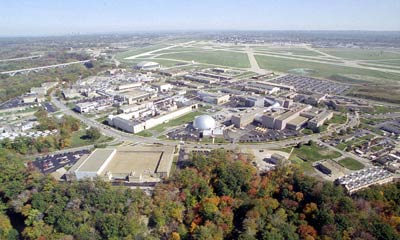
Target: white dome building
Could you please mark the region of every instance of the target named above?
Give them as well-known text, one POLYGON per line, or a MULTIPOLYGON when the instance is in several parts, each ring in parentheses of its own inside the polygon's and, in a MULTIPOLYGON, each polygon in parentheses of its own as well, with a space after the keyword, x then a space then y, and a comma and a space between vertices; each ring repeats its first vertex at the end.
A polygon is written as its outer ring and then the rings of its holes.
POLYGON ((216 128, 216 122, 211 116, 207 115, 203 115, 196 117, 193 123, 193 127, 197 130, 201 131, 208 130, 212 130, 216 128))

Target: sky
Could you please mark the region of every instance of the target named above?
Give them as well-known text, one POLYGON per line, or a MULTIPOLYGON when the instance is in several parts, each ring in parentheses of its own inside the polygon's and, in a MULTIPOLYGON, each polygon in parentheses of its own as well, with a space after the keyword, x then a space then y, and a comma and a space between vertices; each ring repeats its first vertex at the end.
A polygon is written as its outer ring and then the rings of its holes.
POLYGON ((99 33, 149 31, 176 31, 229 30, 343 30, 400 31, 400 0, 0 0, 0 36, 27 36, 99 33))

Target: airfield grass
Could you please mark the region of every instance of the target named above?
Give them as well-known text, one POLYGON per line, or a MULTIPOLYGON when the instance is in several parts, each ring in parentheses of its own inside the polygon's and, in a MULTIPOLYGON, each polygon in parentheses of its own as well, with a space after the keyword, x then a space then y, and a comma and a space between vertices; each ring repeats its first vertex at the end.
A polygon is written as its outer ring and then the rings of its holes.
POLYGON ((387 59, 400 58, 400 54, 392 52, 386 50, 374 49, 365 49, 343 48, 321 48, 317 50, 319 50, 333 56, 338 57, 345 59, 358 60, 374 60, 387 59))
POLYGON ((393 60, 376 61, 368 61, 368 63, 380 64, 387 65, 391 65, 395 66, 400 67, 400 62, 400 57, 398 57, 399 59, 393 60))
POLYGON ((129 49, 129 50, 115 54, 115 58, 122 62, 125 58, 143 53, 150 51, 151 51, 165 47, 167 46, 165 45, 152 45, 150 46, 149 46, 138 48, 129 49))
POLYGON ((193 47, 176 47, 174 48, 173 48, 165 50, 160 51, 155 54, 159 54, 173 53, 177 52, 191 52, 196 51, 194 52, 202 51, 206 51, 205 49, 193 47))
POLYGON ((319 53, 303 48, 272 48, 274 47, 268 48, 264 48, 266 47, 259 48, 255 47, 254 49, 257 51, 261 51, 274 52, 284 54, 300 55, 307 56, 324 56, 319 53))
POLYGON ((388 65, 387 67, 386 65, 384 66, 379 65, 379 66, 369 63, 359 63, 359 65, 369 67, 373 67, 382 69, 395 70, 400 70, 400 66, 388 65))
POLYGON ((346 158, 339 160, 339 162, 337 162, 346 168, 350 170, 360 170, 364 168, 364 165, 358 161, 352 158, 346 158))
POLYGON ((232 52, 222 51, 216 51, 202 52, 186 52, 180 53, 164 54, 159 56, 159 58, 164 58, 182 60, 191 61, 193 60, 197 62, 202 63, 218 65, 233 67, 242 68, 249 68, 250 64, 247 55, 243 53, 232 52))
POLYGON ((262 56, 262 54, 272 55, 272 57, 278 57, 286 59, 288 59, 284 57, 289 57, 294 60, 300 60, 300 61, 304 60, 308 61, 307 60, 321 61, 320 62, 329 64, 330 63, 343 63, 343 61, 326 57, 305 56, 295 55, 290 55, 274 52, 260 52, 258 51, 254 53, 259 55, 262 56))
POLYGON ((367 77, 369 76, 380 79, 385 80, 400 80, 400 75, 372 70, 341 66, 326 63, 322 63, 310 62, 298 60, 284 59, 285 58, 256 55, 255 57, 260 67, 266 69, 274 71, 286 72, 292 69, 301 68, 305 68, 314 70, 310 74, 311 76, 325 78, 334 80, 334 76, 350 74, 363 76, 367 77))

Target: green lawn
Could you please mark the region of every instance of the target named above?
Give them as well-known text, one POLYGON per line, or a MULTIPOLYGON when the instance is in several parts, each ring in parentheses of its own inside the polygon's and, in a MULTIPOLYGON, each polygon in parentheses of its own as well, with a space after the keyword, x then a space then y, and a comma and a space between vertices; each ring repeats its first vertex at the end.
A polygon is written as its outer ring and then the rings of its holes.
POLYGON ((334 114, 332 118, 328 121, 327 120, 326 124, 342 124, 346 123, 347 119, 347 116, 342 114, 334 114))
MULTIPOLYGON (((298 60, 287 59, 278 57, 255 55, 255 57, 260 67, 266 69, 274 71, 284 72, 288 72, 289 70, 302 68, 314 70, 310 74, 311 76, 318 77, 326 78, 335 80, 334 77, 340 75, 338 76, 349 74, 364 76, 367 80, 369 76, 370 77, 374 77, 376 79, 381 79, 382 81, 389 80, 400 80, 400 74, 396 74, 388 73, 372 70, 349 67, 340 66, 327 63, 322 63, 310 62, 298 60)), ((367 82, 369 81, 365 80, 367 82)))
POLYGON ((71 140, 71 148, 83 146, 87 145, 103 143, 109 141, 110 141, 114 138, 102 135, 98 140, 94 141, 85 138, 86 132, 87 131, 83 129, 72 133, 71 140))
POLYGON ((248 59, 247 54, 234 52, 220 51, 200 51, 198 52, 188 52, 169 54, 164 54, 159 56, 159 58, 178 59, 176 60, 195 61, 201 63, 220 65, 232 67, 245 68, 249 68, 250 64, 248 59))
POLYGON ((186 124, 193 121, 196 116, 204 114, 202 112, 196 111, 187 114, 175 119, 169 121, 169 122, 162 124, 161 124, 150 129, 148 129, 154 131, 158 132, 162 132, 166 130, 168 128, 177 126, 181 125, 186 124))
POLYGON ((376 49, 364 49, 342 48, 321 48, 317 50, 319 50, 328 54, 334 56, 346 59, 361 60, 370 60, 391 59, 400 58, 400 54, 395 53, 383 50, 376 49))
POLYGON ((154 135, 149 131, 147 130, 144 130, 140 132, 135 134, 136 135, 144 137, 150 137, 154 135))
POLYGON ((323 147, 304 145, 303 145, 299 148, 294 148, 293 154, 297 155, 299 158, 305 161, 313 162, 325 159, 332 159, 340 157, 341 155, 339 152, 333 151, 327 148, 323 147))
POLYGON ((350 170, 359 170, 364 168, 364 165, 358 161, 352 158, 345 158, 337 162, 346 168, 350 170))

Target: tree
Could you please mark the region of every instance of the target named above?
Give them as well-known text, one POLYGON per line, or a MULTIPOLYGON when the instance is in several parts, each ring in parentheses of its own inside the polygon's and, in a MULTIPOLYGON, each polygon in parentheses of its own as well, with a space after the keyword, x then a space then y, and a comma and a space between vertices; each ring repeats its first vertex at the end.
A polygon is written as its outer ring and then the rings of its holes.
POLYGON ((89 139, 93 141, 97 140, 101 137, 101 133, 100 133, 99 129, 93 127, 89 128, 86 132, 86 135, 89 139))

